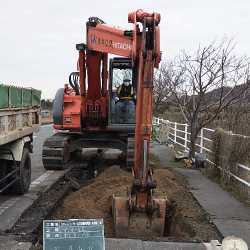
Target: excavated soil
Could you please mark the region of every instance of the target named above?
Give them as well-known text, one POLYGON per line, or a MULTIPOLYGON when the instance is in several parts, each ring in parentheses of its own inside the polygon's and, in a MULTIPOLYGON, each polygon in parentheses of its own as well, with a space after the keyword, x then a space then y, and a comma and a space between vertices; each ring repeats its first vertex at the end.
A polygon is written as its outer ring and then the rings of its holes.
MULTIPOLYGON (((213 239, 222 240, 221 235, 211 221, 208 214, 201 208, 188 189, 188 183, 185 177, 171 169, 159 163, 160 161, 157 156, 151 153, 150 158, 150 164, 154 171, 154 178, 157 182, 157 187, 155 190, 155 195, 163 196, 167 196, 166 219, 164 237, 156 238, 150 240, 164 241, 209 242, 213 239)), ((120 156, 118 164, 103 167, 103 165, 95 166, 98 170, 100 174, 94 179, 87 178, 83 179, 81 184, 82 188, 68 195, 54 213, 50 219, 60 220, 65 219, 80 219, 103 218, 104 222, 104 230, 106 238, 115 238, 114 224, 111 211, 112 198, 113 194, 120 195, 125 195, 127 188, 132 182, 131 173, 127 172, 124 164, 126 160, 120 156)), ((74 178, 83 174, 75 169, 74 178)))

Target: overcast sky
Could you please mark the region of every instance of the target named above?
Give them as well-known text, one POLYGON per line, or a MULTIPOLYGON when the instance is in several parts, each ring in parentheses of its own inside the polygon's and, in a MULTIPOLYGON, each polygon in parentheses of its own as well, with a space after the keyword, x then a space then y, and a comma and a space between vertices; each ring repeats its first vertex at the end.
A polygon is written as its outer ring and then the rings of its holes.
POLYGON ((197 50, 200 43, 203 48, 216 39, 220 39, 224 36, 233 37, 237 44, 235 52, 240 55, 245 54, 250 56, 249 48, 250 34, 249 30, 250 24, 250 0, 142 0, 92 0, 0 0, 0 82, 7 85, 12 85, 42 89, 42 99, 53 99, 57 89, 63 87, 68 81, 69 74, 76 70, 76 63, 79 55, 75 48, 75 44, 86 42, 86 22, 89 17, 96 16, 108 23, 126 28, 132 29, 132 25, 127 22, 128 13, 141 9, 151 13, 156 12, 161 14, 160 30, 161 36, 161 47, 163 60, 178 54, 183 49, 187 51, 197 50))

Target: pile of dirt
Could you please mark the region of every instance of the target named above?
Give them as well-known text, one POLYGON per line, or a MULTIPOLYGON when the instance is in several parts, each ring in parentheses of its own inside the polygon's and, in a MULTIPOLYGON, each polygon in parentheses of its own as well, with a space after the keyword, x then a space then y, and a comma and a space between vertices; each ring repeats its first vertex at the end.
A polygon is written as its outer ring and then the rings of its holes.
MULTIPOLYGON (((157 156, 151 154, 150 159, 150 164, 154 171, 154 178, 157 183, 157 187, 154 192, 156 196, 167 196, 166 223, 164 237, 154 240, 169 241, 177 241, 198 242, 203 241, 208 242, 213 239, 221 240, 222 238, 218 231, 211 223, 209 217, 199 205, 188 189, 188 184, 185 177, 161 164, 157 156)), ((122 165, 113 165, 104 170, 97 178, 93 179, 91 184, 67 196, 51 218, 56 220, 63 219, 84 219, 103 218, 104 222, 105 238, 115 238, 114 224, 111 212, 112 199, 113 194, 120 195, 126 195, 127 188, 132 182, 131 174, 124 169, 122 165)))

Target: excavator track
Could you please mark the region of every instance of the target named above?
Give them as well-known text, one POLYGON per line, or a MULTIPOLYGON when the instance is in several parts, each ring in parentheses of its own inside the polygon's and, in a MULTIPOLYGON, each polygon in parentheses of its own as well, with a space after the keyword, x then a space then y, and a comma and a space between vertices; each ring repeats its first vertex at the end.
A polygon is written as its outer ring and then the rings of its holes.
POLYGON ((54 170, 67 168, 67 162, 69 161, 70 157, 69 145, 70 143, 78 138, 77 134, 67 133, 63 132, 59 132, 45 140, 43 146, 42 155, 43 165, 45 169, 54 170))
POLYGON ((132 135, 128 135, 127 142, 127 160, 126 158, 127 162, 127 171, 132 171, 132 169, 134 165, 134 150, 135 142, 135 138, 134 134, 132 135))

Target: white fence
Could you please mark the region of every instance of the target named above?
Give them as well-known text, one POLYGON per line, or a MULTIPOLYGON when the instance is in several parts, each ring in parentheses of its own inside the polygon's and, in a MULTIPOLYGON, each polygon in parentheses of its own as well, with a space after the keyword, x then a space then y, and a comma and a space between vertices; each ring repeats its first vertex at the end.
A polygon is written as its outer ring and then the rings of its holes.
MULTIPOLYGON (((185 149, 189 149, 188 144, 190 142, 189 138, 190 138, 189 126, 187 123, 183 124, 162 119, 154 117, 153 118, 153 124, 155 125, 159 125, 164 122, 164 123, 168 123, 169 125, 168 139, 177 144, 181 146, 185 149), (183 136, 179 135, 183 133, 183 136)), ((205 147, 205 142, 213 143, 212 142, 211 138, 212 137, 208 138, 203 135, 208 131, 212 133, 209 134, 212 135, 213 129, 206 128, 202 128, 200 133, 198 136, 199 140, 196 144, 196 145, 199 149, 200 154, 201 153, 212 152, 210 148, 205 147)))
MULTIPOLYGON (((163 123, 168 124, 168 130, 166 134, 167 139, 166 137, 163 141, 170 140, 174 143, 179 145, 188 150, 189 149, 188 144, 190 142, 189 137, 190 139, 189 125, 187 124, 182 124, 154 117, 153 118, 153 124, 155 125, 159 125, 163 123)), ((214 153, 208 147, 212 145, 212 134, 215 130, 207 128, 202 128, 197 140, 196 145, 199 149, 198 151, 201 153, 214 153)), ((234 174, 228 171, 223 169, 219 166, 217 167, 220 169, 226 172, 229 176, 233 177, 241 183, 245 184, 246 186, 250 187, 250 183, 240 178, 234 174)), ((237 165, 241 168, 246 170, 250 172, 250 168, 244 165, 238 163, 237 165)), ((212 160, 207 157, 207 161, 213 164, 215 164, 211 161, 212 160)))

